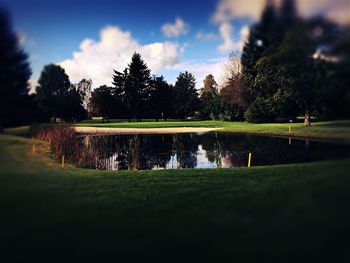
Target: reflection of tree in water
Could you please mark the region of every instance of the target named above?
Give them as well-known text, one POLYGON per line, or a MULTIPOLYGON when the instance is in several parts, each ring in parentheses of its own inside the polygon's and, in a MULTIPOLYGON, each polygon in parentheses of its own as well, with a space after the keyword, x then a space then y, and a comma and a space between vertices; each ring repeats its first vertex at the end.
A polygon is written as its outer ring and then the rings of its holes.
POLYGON ((216 167, 229 167, 244 166, 246 159, 248 148, 251 147, 251 143, 247 137, 238 134, 234 135, 226 133, 209 133, 201 136, 201 141, 203 148, 206 152, 206 156, 210 162, 215 163, 216 167))
POLYGON ((206 158, 207 158, 209 162, 214 163, 216 167, 221 168, 222 166, 222 161, 223 149, 224 145, 222 141, 216 132, 215 133, 211 133, 200 136, 201 142, 203 148, 206 152, 206 158))
POLYGON ((171 135, 148 135, 143 138, 144 159, 147 163, 147 167, 149 167, 148 169, 155 168, 153 167, 160 168, 165 168, 171 157, 172 141, 172 139, 171 135))
POLYGON ((171 153, 171 137, 168 135, 161 136, 157 135, 150 135, 144 136, 136 135, 134 136, 118 136, 117 151, 117 161, 118 165, 117 169, 120 170, 130 169, 134 170, 143 169, 151 169, 154 167, 158 167, 165 168, 167 163, 170 159, 171 153))
POLYGON ((138 170, 140 169, 141 161, 141 157, 142 155, 140 147, 140 137, 137 135, 136 135, 129 139, 128 156, 128 164, 129 170, 138 170))
POLYGON ((178 168, 195 168, 197 165, 197 157, 198 143, 198 136, 191 134, 177 134, 173 135, 173 148, 174 152, 176 152, 178 168))
POLYGON ((114 141, 114 137, 110 136, 86 136, 81 138, 81 153, 80 157, 79 164, 86 167, 102 169, 106 169, 112 165, 112 160, 111 162, 110 157, 114 154, 116 150, 114 141))
POLYGON ((193 168, 200 167, 204 161, 204 167, 208 163, 215 164, 216 167, 230 167, 247 166, 248 152, 252 152, 252 165, 265 165, 289 163, 310 161, 344 157, 349 156, 349 148, 342 145, 321 143, 311 141, 308 143, 302 140, 293 140, 290 146, 287 139, 224 133, 207 133, 202 135, 192 134, 158 135, 145 135, 93 136, 78 137, 78 143, 79 147, 75 147, 77 152, 73 154, 76 161, 79 165, 92 168, 122 170, 130 169, 134 170, 143 169, 153 169, 170 167, 170 160, 176 159, 177 163, 177 168, 193 168), (198 159, 198 146, 202 144, 202 148, 205 152, 205 160, 198 159))
POLYGON ((203 149, 207 150, 207 156, 210 162, 216 162, 216 159, 221 159, 223 167, 232 167, 247 166, 248 152, 252 152, 252 165, 267 165, 289 163, 306 161, 310 161, 314 159, 322 159, 321 153, 325 151, 320 150, 314 151, 305 146, 305 143, 301 141, 293 141, 292 145, 288 145, 288 139, 259 136, 255 136, 239 134, 222 133, 218 133, 217 138, 212 134, 205 134, 202 139, 203 149))

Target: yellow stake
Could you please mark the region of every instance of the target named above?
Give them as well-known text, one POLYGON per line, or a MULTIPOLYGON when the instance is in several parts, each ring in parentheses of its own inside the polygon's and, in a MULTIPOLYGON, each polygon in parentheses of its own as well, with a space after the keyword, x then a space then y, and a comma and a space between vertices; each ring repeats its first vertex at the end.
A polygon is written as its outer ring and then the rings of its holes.
POLYGON ((32 146, 32 153, 35 153, 36 152, 36 148, 34 143, 32 146))
POLYGON ((251 165, 251 158, 252 154, 250 153, 249 152, 248 163, 248 167, 252 166, 251 165))
POLYGON ((291 133, 291 125, 289 125, 289 133, 291 133))
POLYGON ((61 165, 63 169, 65 166, 65 157, 66 156, 62 155, 62 164, 61 165))
POLYGON ((289 137, 289 145, 291 145, 292 139, 293 138, 289 137))

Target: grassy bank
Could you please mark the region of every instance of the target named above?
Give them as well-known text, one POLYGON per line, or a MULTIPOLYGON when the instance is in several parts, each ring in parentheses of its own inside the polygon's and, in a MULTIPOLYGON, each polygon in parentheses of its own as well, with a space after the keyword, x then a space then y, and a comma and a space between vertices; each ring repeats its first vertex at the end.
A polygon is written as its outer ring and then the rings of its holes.
POLYGON ((123 262, 139 259, 143 262, 150 260, 166 262, 206 261, 217 262, 232 262, 236 259, 245 261, 256 260, 263 261, 277 259, 283 262, 294 259, 315 261, 319 259, 340 261, 349 259, 348 246, 350 211, 348 207, 350 196, 349 160, 294 165, 213 170, 186 170, 110 172, 80 169, 70 165, 63 169, 49 154, 45 143, 36 140, 36 153, 32 152, 32 140, 8 135, 0 135, 0 196, 1 208, 0 227, 2 252, 0 258, 9 257, 13 260, 26 261, 33 259, 44 261, 102 260, 108 258, 123 262))
POLYGON ((223 128, 222 131, 257 134, 281 136, 302 137, 321 139, 330 139, 350 141, 350 120, 344 120, 340 121, 314 122, 311 127, 304 127, 302 123, 278 123, 258 124, 254 124, 243 122, 232 122, 210 121, 185 121, 181 122, 177 121, 161 122, 153 122, 149 121, 145 122, 122 122, 96 123, 96 121, 80 123, 76 125, 83 126, 117 128, 155 128, 178 127, 200 127, 219 128, 223 128), (292 131, 290 134, 289 130, 289 125, 291 125, 292 131))
MULTIPOLYGON (((304 127, 302 123, 277 123, 255 124, 244 122, 233 122, 211 121, 161 121, 157 122, 153 121, 137 122, 132 122, 130 123, 124 120, 111 120, 111 122, 106 123, 102 123, 101 120, 87 120, 75 125, 86 127, 127 128, 162 128, 185 127, 196 127, 219 128, 223 128, 218 132, 230 132, 277 136, 299 137, 319 139, 341 140, 342 141, 350 142, 350 120, 344 120, 321 122, 314 122, 311 127, 304 127), (291 132, 289 132, 289 125, 291 125, 291 132)), ((6 133, 23 136, 28 134, 29 130, 29 126, 23 126, 21 127, 6 129, 6 133)))

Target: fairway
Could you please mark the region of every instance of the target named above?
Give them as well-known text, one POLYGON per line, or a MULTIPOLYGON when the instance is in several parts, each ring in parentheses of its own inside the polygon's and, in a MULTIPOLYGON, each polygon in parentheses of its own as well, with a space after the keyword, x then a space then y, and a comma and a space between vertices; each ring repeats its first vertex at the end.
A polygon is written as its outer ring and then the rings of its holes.
POLYGON ((1 223, 1 247, 5 250, 0 256, 20 261, 32 259, 47 260, 54 254, 56 260, 76 259, 83 260, 100 260, 117 257, 124 261, 139 260, 144 261, 149 260, 167 262, 202 261, 264 260, 294 258, 313 259, 348 259, 347 240, 350 233, 348 224, 350 217, 348 206, 350 199, 350 178, 347 173, 350 168, 349 160, 293 165, 212 170, 202 169, 198 170, 190 169, 158 171, 136 171, 110 172, 82 169, 69 165, 64 169, 49 155, 46 142, 35 141, 36 151, 32 152, 32 140, 8 135, 0 135, 0 197, 2 210, 1 223), (20 254, 11 251, 20 249, 20 254))

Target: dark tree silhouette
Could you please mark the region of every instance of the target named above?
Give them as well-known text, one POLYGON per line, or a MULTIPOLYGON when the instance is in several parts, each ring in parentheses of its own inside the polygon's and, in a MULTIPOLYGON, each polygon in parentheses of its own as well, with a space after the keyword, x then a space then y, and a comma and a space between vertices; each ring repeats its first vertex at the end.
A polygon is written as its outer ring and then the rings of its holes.
POLYGON ((188 116, 192 114, 199 109, 200 105, 200 100, 199 100, 197 91, 195 87, 195 77, 190 73, 186 71, 185 73, 180 73, 178 77, 174 87, 174 93, 175 93, 174 97, 175 101, 174 102, 174 106, 175 112, 178 118, 184 119, 188 116))
POLYGON ((93 91, 91 96, 90 105, 92 116, 97 117, 102 117, 104 121, 105 119, 108 120, 113 114, 115 103, 115 99, 112 94, 112 88, 108 87, 105 85, 101 86, 93 91))
POLYGON ((157 121, 161 118, 165 119, 166 120, 172 113, 173 108, 172 110, 173 93, 173 89, 165 80, 163 76, 154 76, 150 82, 152 93, 151 92, 150 110, 152 114, 155 118, 157 121))
POLYGON ((52 64, 45 66, 40 76, 36 90, 36 101, 38 106, 49 118, 53 118, 54 123, 58 117, 68 121, 82 119, 85 112, 82 103, 82 99, 78 91, 70 82, 69 78, 65 72, 64 69, 57 65, 52 64))
POLYGON ((79 93, 82 99, 84 109, 87 111, 88 115, 89 115, 91 111, 89 108, 89 103, 91 98, 92 88, 92 84, 93 84, 91 79, 82 79, 79 83, 75 85, 75 88, 79 93))
POLYGON ((120 97, 126 108, 127 113, 129 121, 133 118, 135 118, 139 121, 141 121, 143 116, 147 113, 147 107, 150 100, 151 92, 150 79, 151 81, 150 71, 141 56, 141 55, 135 52, 132 57, 131 62, 128 66, 123 72, 114 71, 115 73, 113 77, 113 84, 115 88, 115 94, 120 97))
POLYGON ((15 32, 13 31, 7 11, 0 7, 0 132, 5 127, 17 124, 23 122, 23 116, 26 116, 27 107, 30 101, 28 94, 29 90, 28 84, 31 73, 30 67, 27 61, 27 54, 20 48, 18 38, 15 32))
POLYGON ((113 86, 111 89, 112 95, 114 96, 115 102, 114 109, 113 111, 114 117, 121 118, 128 117, 130 122, 132 114, 127 110, 132 108, 132 102, 131 98, 127 92, 128 87, 127 86, 128 70, 126 67, 123 72, 119 72, 114 70, 113 80, 112 82, 113 86))
POLYGON ((246 99, 247 99, 249 103, 253 103, 257 95, 258 90, 255 86, 255 78, 257 74, 255 66, 259 59, 272 47, 276 46, 280 40, 281 36, 281 32, 278 28, 278 17, 276 9, 274 6, 272 1, 267 1, 264 9, 261 16, 260 20, 250 28, 249 36, 247 41, 244 45, 241 58, 242 70, 246 84, 245 84, 248 90, 246 99))
POLYGON ((201 106, 201 116, 207 119, 215 119, 218 117, 220 110, 220 98, 218 90, 218 86, 212 74, 208 74, 210 75, 207 75, 204 81, 204 86, 201 90, 200 94, 201 106))
POLYGON ((296 5, 295 0, 283 0, 281 4, 280 11, 280 20, 282 24, 281 26, 285 29, 285 28, 289 28, 294 24, 297 22, 298 18, 297 9, 296 5))

